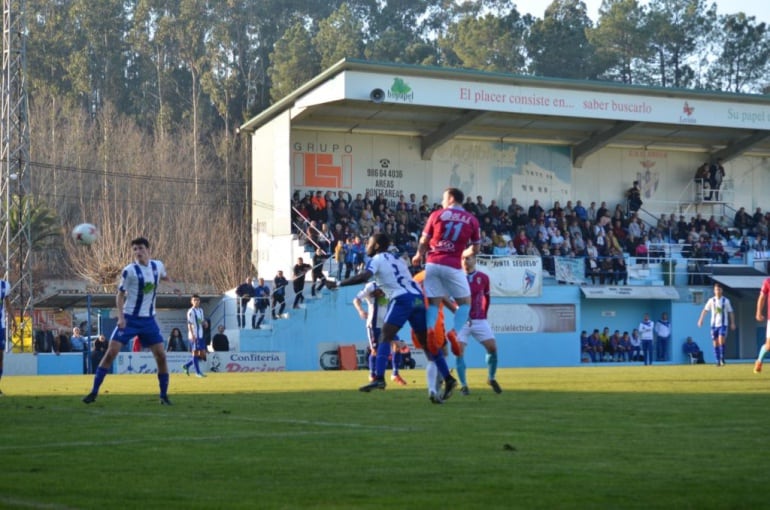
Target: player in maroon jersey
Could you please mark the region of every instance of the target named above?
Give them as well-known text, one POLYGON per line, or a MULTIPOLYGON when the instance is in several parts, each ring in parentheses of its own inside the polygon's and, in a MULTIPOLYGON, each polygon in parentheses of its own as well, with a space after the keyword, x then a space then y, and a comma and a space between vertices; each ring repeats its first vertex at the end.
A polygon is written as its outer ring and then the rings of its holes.
POLYGON ((487 314, 490 304, 490 279, 485 273, 476 270, 476 256, 463 257, 462 264, 468 280, 471 293, 471 303, 469 315, 470 319, 459 331, 458 336, 460 351, 456 358, 456 367, 461 386, 461 392, 464 396, 469 394, 466 376, 466 368, 464 360, 464 352, 470 337, 475 338, 487 350, 486 361, 488 369, 488 375, 487 382, 498 395, 502 391, 495 378, 497 367, 497 349, 495 337, 487 318, 487 314))
POLYGON ((456 188, 449 188, 444 191, 442 199, 442 209, 433 212, 428 219, 422 233, 417 251, 412 260, 413 265, 420 265, 425 256, 425 275, 424 286, 429 305, 427 312, 427 323, 429 328, 435 326, 438 316, 438 308, 443 299, 450 297, 459 305, 454 315, 454 330, 459 331, 468 320, 471 298, 470 289, 461 262, 463 257, 477 254, 480 247, 480 228, 477 218, 462 207, 464 193, 456 188))

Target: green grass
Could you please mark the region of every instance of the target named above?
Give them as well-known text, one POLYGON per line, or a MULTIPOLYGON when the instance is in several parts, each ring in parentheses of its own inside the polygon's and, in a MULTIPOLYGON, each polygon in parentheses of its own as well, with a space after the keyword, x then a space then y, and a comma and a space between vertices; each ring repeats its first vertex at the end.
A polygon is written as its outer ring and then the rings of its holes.
POLYGON ((86 407, 79 399, 90 390, 91 376, 3 377, 0 411, 0 508, 338 508, 440 509, 543 508, 693 508, 759 508, 767 506, 767 429, 770 424, 770 373, 756 376, 747 364, 725 366, 586 367, 558 369, 504 369, 497 376, 505 392, 495 396, 484 383, 484 371, 470 370, 471 396, 457 395, 440 407, 427 400, 423 371, 404 371, 410 385, 365 395, 355 389, 366 380, 365 372, 300 372, 245 374, 211 374, 206 380, 172 374, 170 394, 174 407, 158 405, 156 377, 151 375, 108 376, 96 403, 86 407))

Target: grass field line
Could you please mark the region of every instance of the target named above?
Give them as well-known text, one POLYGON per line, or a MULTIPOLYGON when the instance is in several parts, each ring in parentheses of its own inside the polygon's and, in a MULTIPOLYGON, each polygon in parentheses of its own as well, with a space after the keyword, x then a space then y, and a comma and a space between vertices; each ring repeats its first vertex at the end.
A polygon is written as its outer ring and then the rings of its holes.
POLYGON ((52 449, 115 446, 124 446, 133 444, 148 445, 153 442, 167 444, 172 442, 177 443, 238 441, 259 438, 286 438, 316 435, 332 435, 338 432, 332 429, 323 431, 305 431, 270 433, 258 433, 260 432, 242 434, 213 435, 177 437, 158 437, 154 439, 146 437, 131 439, 125 439, 90 441, 80 441, 41 443, 22 445, 6 445, 0 446, 0 451, 17 451, 48 450, 52 449))
MULTIPOLYGON (((305 420, 285 418, 280 419, 246 416, 236 416, 228 414, 226 419, 257 423, 266 423, 294 425, 304 425, 345 429, 380 430, 394 432, 410 432, 414 431, 414 427, 398 427, 386 425, 375 425, 346 422, 336 422, 313 420, 305 420)), ((118 412, 103 410, 97 410, 92 413, 106 416, 153 417, 158 416, 158 413, 146 413, 118 412)), ((197 419, 203 416, 209 416, 210 413, 203 411, 200 413, 191 413, 179 414, 175 413, 171 416, 188 421, 197 419)), ((71 408, 56 408, 54 407, 49 409, 70 412, 71 408)))
POLYGON ((12 508, 26 508, 52 510, 75 510, 75 507, 71 507, 63 505, 57 504, 44 503, 36 501, 22 500, 23 499, 4 497, 6 496, 0 496, 0 506, 12 508))

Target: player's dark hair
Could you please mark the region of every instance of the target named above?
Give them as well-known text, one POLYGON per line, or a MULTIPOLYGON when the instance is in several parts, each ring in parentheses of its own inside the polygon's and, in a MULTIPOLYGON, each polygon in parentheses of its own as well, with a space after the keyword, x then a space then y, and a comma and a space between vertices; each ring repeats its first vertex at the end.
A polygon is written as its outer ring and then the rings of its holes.
POLYGON ((446 189, 446 192, 453 197, 455 202, 459 204, 463 203, 465 197, 463 191, 457 188, 456 188, 451 187, 446 189))
POLYGON ((383 233, 378 233, 373 236, 375 241, 378 246, 377 252, 386 252, 391 244, 391 240, 389 236, 383 233))
POLYGON ((137 245, 141 245, 147 248, 151 247, 150 246, 149 242, 146 238, 142 237, 139 237, 131 241, 131 246, 137 245))
POLYGON ((191 298, 196 298, 200 299, 200 298, 199 294, 192 294, 191 298))

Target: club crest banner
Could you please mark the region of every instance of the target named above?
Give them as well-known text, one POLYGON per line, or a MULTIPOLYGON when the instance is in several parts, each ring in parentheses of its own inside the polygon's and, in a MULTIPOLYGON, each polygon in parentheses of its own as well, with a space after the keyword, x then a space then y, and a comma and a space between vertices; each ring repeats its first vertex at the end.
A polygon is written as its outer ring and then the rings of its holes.
POLYGON ((501 297, 538 297, 542 295, 542 259, 537 256, 516 256, 486 257, 478 256, 477 261, 477 268, 488 275, 490 279, 490 292, 492 296, 501 297))

